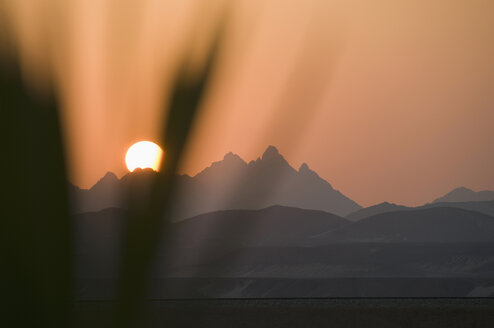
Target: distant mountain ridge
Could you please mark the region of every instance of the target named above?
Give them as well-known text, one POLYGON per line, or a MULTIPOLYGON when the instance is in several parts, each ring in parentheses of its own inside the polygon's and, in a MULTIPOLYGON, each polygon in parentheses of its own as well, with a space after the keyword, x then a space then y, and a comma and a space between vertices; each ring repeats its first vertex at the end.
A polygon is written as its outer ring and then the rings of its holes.
POLYGON ((494 200, 494 191, 486 190, 477 192, 470 189, 464 187, 460 187, 455 189, 443 196, 434 200, 433 203, 448 202, 459 202, 480 201, 487 201, 494 200))
POLYGON ((322 244, 335 241, 354 242, 494 242, 494 217, 481 213, 453 207, 433 207, 383 213, 367 217, 348 226, 344 226, 336 231, 331 231, 319 237, 322 244))
POLYGON ((452 207, 482 213, 490 216, 494 216, 494 191, 488 191, 488 190, 476 192, 464 187, 460 187, 453 190, 442 197, 436 199, 432 202, 421 206, 411 207, 385 202, 375 205, 363 208, 356 211, 345 216, 345 218, 351 221, 357 221, 374 215, 398 211, 433 208, 436 207, 452 207))
POLYGON ((359 210, 346 216, 345 218, 351 221, 358 221, 371 216, 391 212, 395 212, 411 210, 418 210, 431 208, 444 207, 456 208, 480 213, 494 217, 494 201, 472 201, 468 202, 452 202, 430 203, 422 206, 414 207, 409 207, 400 205, 392 204, 386 202, 365 208, 359 210))
MULTIPOLYGON (((178 220, 216 211, 238 209, 260 209, 275 205, 294 207, 304 209, 321 210, 344 217, 351 221, 357 221, 370 216, 390 212, 437 207, 452 207, 479 212, 488 215, 494 215, 494 191, 487 190, 476 192, 464 187, 457 188, 428 204, 416 207, 409 207, 386 202, 364 208, 335 189, 304 162, 297 170, 290 165, 274 146, 269 146, 260 157, 249 162, 244 161, 240 156, 231 152, 225 154, 222 160, 213 163, 194 176, 182 175, 177 176, 178 185, 174 201, 173 218, 178 220)), ((138 176, 156 173, 139 169, 133 173, 129 173, 120 179, 114 174, 109 172, 89 189, 81 189, 69 183, 68 188, 71 196, 73 213, 93 212, 112 207, 125 208, 124 191, 131 185, 130 181, 144 179, 138 176)))
POLYGON ((124 204, 121 199, 121 182, 115 174, 111 172, 107 172, 100 180, 89 189, 82 189, 69 183, 68 186, 68 190, 72 204, 71 205, 72 210, 74 213, 95 212, 106 208, 115 207, 120 207, 124 204))
POLYGON ((345 217, 348 220, 355 222, 370 216, 390 212, 406 210, 413 208, 386 202, 384 202, 379 204, 363 208, 355 212, 351 213, 345 217))
MULTIPOLYGON (((321 178, 304 162, 297 171, 290 165, 274 146, 269 146, 259 158, 248 163, 232 152, 227 153, 221 161, 214 162, 208 167, 193 177, 186 175, 177 176, 178 185, 174 200, 173 218, 179 220, 202 214, 220 210, 241 209, 260 209, 275 205, 280 205, 315 210, 319 210, 343 216, 362 208, 357 203, 333 188, 328 182, 321 178)), ((90 189, 81 189, 69 184, 69 190, 72 196, 74 213, 79 213, 102 210, 111 207, 123 208, 126 204, 122 198, 127 185, 126 181, 136 173, 130 173, 119 180, 113 173, 108 173, 90 189)))

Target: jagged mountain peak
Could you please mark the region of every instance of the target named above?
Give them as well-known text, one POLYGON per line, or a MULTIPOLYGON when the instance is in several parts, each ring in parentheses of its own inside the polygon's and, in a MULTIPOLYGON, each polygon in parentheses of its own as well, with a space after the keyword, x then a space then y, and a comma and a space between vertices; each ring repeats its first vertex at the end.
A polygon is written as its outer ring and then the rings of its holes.
POLYGON ((312 172, 312 169, 311 171, 307 163, 304 162, 301 166, 300 166, 298 171, 301 173, 306 172, 312 172))
POLYGON ((329 182, 328 182, 320 177, 316 172, 309 167, 307 163, 304 162, 299 168, 298 171, 298 173, 304 176, 311 176, 314 178, 320 179, 324 181, 326 183, 330 185, 329 182))
POLYGON ((245 163, 245 161, 238 155, 230 151, 231 152, 226 153, 223 158, 223 161, 234 162, 238 162, 245 163))
POLYGON ((91 189, 96 188, 103 186, 106 186, 115 185, 119 182, 119 178, 112 172, 109 171, 91 187, 91 189))
POLYGON ((328 181, 320 177, 317 172, 313 170, 309 167, 307 163, 304 162, 299 168, 298 171, 299 175, 308 178, 313 181, 318 181, 316 182, 324 184, 326 185, 330 188, 337 192, 328 181))
POLYGON ((273 169, 275 168, 292 170, 295 171, 295 170, 280 153, 275 146, 270 145, 266 149, 261 156, 256 159, 257 160, 252 160, 248 163, 249 167, 263 170, 266 169, 273 169))
POLYGON ((266 160, 277 159, 281 158, 284 159, 282 155, 279 152, 277 148, 271 145, 267 147, 267 148, 262 155, 262 160, 266 160))
POLYGON ((109 171, 103 176, 103 178, 99 180, 102 180, 104 179, 109 180, 117 181, 119 180, 115 173, 114 173, 110 171, 109 171))
POLYGON ((206 176, 215 172, 221 173, 223 171, 227 171, 236 170, 243 167, 248 164, 238 155, 232 152, 227 152, 224 156, 222 160, 216 161, 209 166, 204 169, 193 177, 202 177, 206 176))

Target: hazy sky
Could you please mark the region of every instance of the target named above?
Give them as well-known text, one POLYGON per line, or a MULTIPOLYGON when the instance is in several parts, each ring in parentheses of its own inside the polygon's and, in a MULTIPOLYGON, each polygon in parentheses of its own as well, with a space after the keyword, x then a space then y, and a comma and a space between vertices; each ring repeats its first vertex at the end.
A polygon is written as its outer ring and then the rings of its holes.
POLYGON ((490 0, 401 0, 343 0, 339 1, 257 0, 220 1, 182 0, 118 0, 28 1, 0 0, 8 9, 19 40, 28 77, 47 69, 54 77, 60 89, 73 182, 83 187, 91 186, 107 171, 125 174, 125 150, 136 141, 156 138, 159 133, 158 123, 178 60, 185 54, 199 65, 222 4, 230 2, 232 15, 219 66, 189 147, 182 171, 193 175, 231 150, 247 160, 257 158, 269 144, 275 145, 295 168, 305 162, 337 189, 364 206, 386 201, 413 205, 427 202, 461 185, 474 189, 494 189, 494 33, 494 2, 490 0))

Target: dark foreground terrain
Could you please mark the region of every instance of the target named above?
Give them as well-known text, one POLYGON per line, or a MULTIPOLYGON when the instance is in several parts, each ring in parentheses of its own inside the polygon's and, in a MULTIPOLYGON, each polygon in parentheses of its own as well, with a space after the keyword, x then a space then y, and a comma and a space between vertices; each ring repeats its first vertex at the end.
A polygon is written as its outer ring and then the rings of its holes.
MULTIPOLYGON (((198 257, 191 256, 198 253, 176 253, 168 263, 166 257, 158 257, 149 290, 149 299, 176 298, 237 298, 326 297, 494 297, 494 248, 492 243, 397 243, 344 243, 314 247, 246 247, 224 254, 220 252, 198 257)), ((97 299, 102 300, 112 299, 114 294, 116 263, 104 253, 82 258, 77 294, 78 299, 85 300, 97 299)))
MULTIPOLYGON (((393 277, 371 278, 323 278, 311 279, 269 278, 229 278, 170 278, 152 281, 148 295, 148 299, 203 299, 218 298, 222 299, 237 298, 247 299, 270 298, 329 298, 382 297, 386 298, 393 297, 415 298, 419 297, 440 298, 446 297, 450 298, 465 297, 492 297, 494 293, 494 278, 399 278, 393 277)), ((83 280, 78 282, 78 300, 111 300, 114 296, 114 281, 108 280, 83 280)))
MULTIPOLYGON (((150 301, 145 304, 145 318, 140 327, 200 327, 229 328, 254 327, 258 328, 315 327, 416 328, 416 327, 427 328, 445 327, 450 328, 491 328, 494 324, 494 299, 418 299, 298 299, 206 300, 172 300, 150 301)), ((103 301, 76 302, 75 328, 90 328, 109 327, 112 321, 112 303, 103 301)))
MULTIPOLYGON (((350 297, 494 297, 494 218, 484 214, 456 208, 435 208, 379 214, 354 222, 325 212, 275 206, 255 211, 224 211, 206 214, 172 224, 156 254, 148 296, 153 299, 180 298, 350 297)), ((81 300, 99 300, 112 299, 115 294, 115 283, 118 272, 119 246, 123 224, 122 219, 124 212, 118 209, 109 209, 99 212, 75 216, 77 236, 77 298, 81 300)))

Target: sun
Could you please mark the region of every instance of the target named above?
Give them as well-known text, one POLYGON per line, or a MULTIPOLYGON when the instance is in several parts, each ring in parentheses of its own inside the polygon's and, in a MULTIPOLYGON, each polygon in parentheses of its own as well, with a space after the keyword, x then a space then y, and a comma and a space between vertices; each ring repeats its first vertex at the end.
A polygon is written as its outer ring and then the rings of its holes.
POLYGON ((156 171, 160 170, 159 169, 163 153, 162 149, 156 144, 152 142, 148 141, 141 141, 132 145, 128 150, 126 154, 125 160, 127 167, 130 172, 134 171, 137 168, 145 169, 146 168, 150 168, 156 171))

